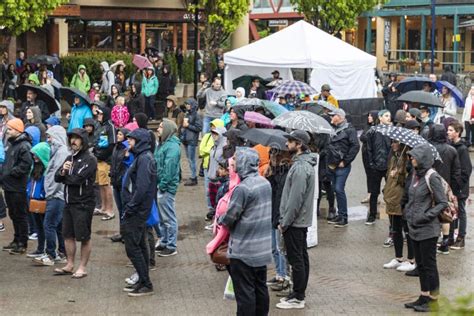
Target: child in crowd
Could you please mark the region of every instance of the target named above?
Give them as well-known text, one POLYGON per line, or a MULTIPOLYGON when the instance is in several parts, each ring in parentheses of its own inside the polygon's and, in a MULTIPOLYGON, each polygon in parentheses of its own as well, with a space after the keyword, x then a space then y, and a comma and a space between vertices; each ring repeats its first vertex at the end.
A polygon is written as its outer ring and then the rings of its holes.
POLYGON ((92 86, 92 87, 89 92, 89 96, 90 100, 97 100, 100 99, 100 85, 98 83, 94 83, 92 86), (96 99, 96 95, 99 98, 97 99, 96 99))
POLYGON ((128 109, 125 105, 125 99, 122 95, 116 98, 116 103, 112 110, 111 114, 112 120, 113 123, 116 128, 122 128, 129 122, 130 116, 128 109))

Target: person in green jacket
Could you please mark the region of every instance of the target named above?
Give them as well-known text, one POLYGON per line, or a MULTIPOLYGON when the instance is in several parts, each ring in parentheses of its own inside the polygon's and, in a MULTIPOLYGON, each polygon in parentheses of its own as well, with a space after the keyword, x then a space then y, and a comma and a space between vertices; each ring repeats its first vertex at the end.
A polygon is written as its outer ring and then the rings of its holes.
POLYGON ((155 248, 159 256, 164 257, 175 255, 177 254, 176 246, 178 231, 178 226, 175 207, 175 197, 181 177, 180 159, 181 153, 180 141, 175 135, 177 131, 177 125, 172 121, 164 118, 157 131, 160 141, 160 145, 155 152, 155 157, 157 168, 157 185, 158 189, 157 202, 160 218, 159 226, 161 235, 160 245, 155 248))
POLYGON ((82 64, 78 66, 78 72, 73 76, 71 80, 70 85, 71 88, 75 88, 87 94, 88 94, 91 87, 91 84, 90 79, 87 73, 86 72, 86 67, 82 64))
POLYGON ((32 85, 39 86, 40 84, 40 82, 38 76, 35 74, 33 73, 28 76, 28 83, 32 85))
POLYGON ((158 90, 159 84, 158 80, 155 74, 155 71, 153 67, 149 67, 144 71, 144 75, 142 81, 142 91, 141 91, 145 98, 145 110, 147 115, 149 119, 155 119, 155 98, 158 90))

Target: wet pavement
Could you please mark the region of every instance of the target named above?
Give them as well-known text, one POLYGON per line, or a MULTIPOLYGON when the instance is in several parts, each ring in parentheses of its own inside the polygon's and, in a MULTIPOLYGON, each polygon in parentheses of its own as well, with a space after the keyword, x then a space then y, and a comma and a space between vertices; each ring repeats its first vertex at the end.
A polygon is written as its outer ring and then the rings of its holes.
MULTIPOLYGON (((203 186, 201 180, 198 187, 180 187, 177 199, 177 211, 180 225, 177 256, 157 259, 157 270, 150 272, 156 295, 142 298, 130 298, 121 290, 125 285, 124 281, 134 270, 125 266, 128 262, 122 244, 113 243, 107 238, 118 232, 118 219, 102 222, 98 216, 93 219, 93 250, 88 270, 89 276, 80 280, 74 280, 67 276, 53 276, 53 267, 37 267, 26 256, 14 256, 0 251, 0 315, 100 314, 115 315, 135 314, 146 315, 233 315, 237 307, 234 301, 223 300, 223 292, 227 277, 227 272, 217 272, 205 252, 205 245, 211 238, 211 233, 204 230, 206 212, 203 195, 203 186)), ((272 291, 270 315, 332 315, 337 314, 362 315, 390 315, 411 313, 403 308, 403 303, 416 298, 419 292, 418 278, 410 278, 394 270, 383 270, 382 265, 394 257, 394 249, 381 247, 388 233, 388 221, 384 218, 371 227, 365 226, 363 221, 352 221, 346 229, 335 229, 320 218, 319 223, 319 245, 309 250, 311 269, 306 301, 307 309, 300 311, 279 311, 274 307, 279 298, 272 291)), ((466 249, 438 257, 442 294, 452 298, 459 292, 474 291, 473 271, 474 241, 469 234, 466 241, 466 249)), ((366 195, 365 176, 359 156, 353 166, 347 185, 349 207, 360 207, 360 200, 366 195)), ((11 222, 6 220, 7 230, 0 233, 0 245, 6 245, 12 238, 11 222)), ((469 205, 468 232, 474 221, 471 204, 469 205)), ((268 277, 273 277, 273 267, 269 267, 268 277)), ((187 165, 183 162, 184 176, 187 176, 187 165)), ((30 250, 37 245, 34 240, 30 245, 30 250)))

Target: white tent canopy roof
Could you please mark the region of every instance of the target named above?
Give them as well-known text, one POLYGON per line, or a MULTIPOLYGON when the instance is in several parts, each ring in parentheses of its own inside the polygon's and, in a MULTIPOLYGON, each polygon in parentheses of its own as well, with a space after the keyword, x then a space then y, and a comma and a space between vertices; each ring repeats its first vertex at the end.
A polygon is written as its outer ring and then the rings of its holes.
POLYGON ((320 68, 318 69, 347 67, 356 68, 375 68, 376 61, 375 57, 327 33, 304 21, 299 21, 280 31, 253 43, 227 53, 223 56, 226 64, 231 65, 272 67, 305 68, 320 68))

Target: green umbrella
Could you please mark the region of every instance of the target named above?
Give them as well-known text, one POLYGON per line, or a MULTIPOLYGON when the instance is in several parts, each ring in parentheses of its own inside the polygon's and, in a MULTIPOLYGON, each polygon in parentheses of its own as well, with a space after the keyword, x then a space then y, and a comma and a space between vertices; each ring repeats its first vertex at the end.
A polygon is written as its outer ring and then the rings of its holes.
POLYGON ((268 81, 258 76, 254 75, 245 75, 235 79, 232 81, 233 89, 237 89, 239 87, 243 87, 244 89, 248 89, 254 79, 259 79, 260 82, 260 86, 265 87, 265 85, 269 83, 268 81))

